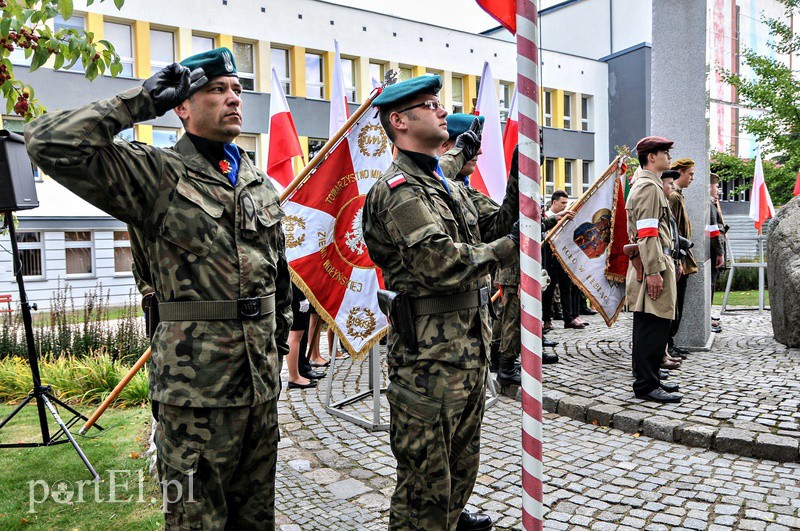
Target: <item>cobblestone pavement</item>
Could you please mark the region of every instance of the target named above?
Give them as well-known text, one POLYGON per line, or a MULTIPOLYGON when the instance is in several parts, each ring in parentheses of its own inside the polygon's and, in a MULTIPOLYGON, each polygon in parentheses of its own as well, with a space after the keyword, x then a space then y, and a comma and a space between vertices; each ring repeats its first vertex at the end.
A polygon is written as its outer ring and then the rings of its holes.
POLYGON ((684 397, 681 403, 664 405, 637 399, 632 394, 631 357, 631 336, 632 314, 622 314, 615 325, 608 329, 598 317, 589 318, 593 325, 583 330, 554 330, 547 337, 561 342, 555 349, 561 359, 558 364, 544 367, 545 389, 560 391, 569 395, 595 399, 603 403, 686 422, 717 427, 730 427, 800 439, 800 350, 787 348, 773 340, 769 313, 738 312, 722 318, 723 332, 717 334, 711 351, 691 353, 681 369, 671 371, 669 381, 679 383, 684 397))
MULTIPOLYGON (((781 530, 800 529, 800 464, 760 460, 679 445, 580 422, 553 414, 545 415, 545 529, 622 529, 627 530, 730 529, 781 530)), ((387 529, 389 498, 394 486, 394 461, 389 446, 387 432, 371 432, 326 412, 323 406, 328 380, 314 390, 283 390, 279 407, 282 436, 278 467, 278 528, 282 531, 387 529)), ((485 414, 480 475, 469 505, 491 515, 501 529, 521 528, 520 403, 502 396, 485 414)), ((606 382, 606 373, 619 374, 616 384, 603 386, 621 400, 627 400, 624 391, 629 382, 621 378, 627 355, 612 356, 611 346, 624 344, 604 331, 605 347, 593 346, 590 355, 607 363, 594 373, 598 383, 606 382), (607 365, 610 359, 619 367, 607 365)), ((368 389, 368 363, 347 360, 336 368, 332 402, 368 389)), ((577 365, 574 346, 587 339, 559 333, 563 358, 574 360, 557 368, 577 365)), ((372 412, 370 399, 345 407, 347 411, 369 418, 372 412)), ((757 329, 741 335, 742 341, 759 340, 757 329)), ((388 406, 382 398, 382 422, 388 421, 388 406)), ((703 354, 689 360, 688 365, 701 366, 703 354)), ((768 356, 757 352, 758 363, 768 363, 768 356)), ((554 371, 548 366, 545 375, 552 384, 554 371)), ((716 366, 731 363, 719 358, 716 366)))

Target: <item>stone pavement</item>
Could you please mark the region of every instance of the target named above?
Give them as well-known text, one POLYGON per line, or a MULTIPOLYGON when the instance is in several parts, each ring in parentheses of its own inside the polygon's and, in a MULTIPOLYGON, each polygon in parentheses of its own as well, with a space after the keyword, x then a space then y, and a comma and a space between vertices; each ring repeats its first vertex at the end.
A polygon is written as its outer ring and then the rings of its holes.
POLYGON ((723 332, 717 334, 711 351, 691 353, 681 369, 671 371, 669 382, 679 382, 684 397, 681 403, 663 405, 634 398, 631 387, 631 336, 632 314, 622 314, 615 325, 608 329, 598 316, 587 319, 593 324, 584 330, 565 330, 557 328, 547 336, 562 343, 555 348, 561 362, 544 367, 544 408, 583 421, 613 426, 629 432, 641 432, 660 439, 749 456, 764 457, 781 461, 799 461, 800 455, 800 350, 787 348, 773 340, 769 312, 739 311, 722 317, 723 332))
MULTIPOLYGON (((545 529, 614 529, 627 530, 730 529, 781 530, 800 529, 800 464, 761 460, 679 445, 579 421, 549 413, 544 421, 545 529)), ((280 531, 387 529, 389 498, 394 486, 394 463, 386 432, 371 432, 325 412, 323 404, 327 381, 315 390, 283 390, 279 404, 281 432, 277 484, 277 521, 280 531)), ((480 474, 469 506, 491 514, 500 529, 521 528, 520 403, 503 395, 485 415, 480 474)), ((333 402, 367 389, 368 362, 344 361, 336 370, 333 402)), ((559 333, 561 354, 568 358, 583 339, 566 340, 567 334, 559 333)), ((362 401, 344 409, 367 417, 371 414, 371 401, 362 401)), ((602 373, 620 371, 627 358, 618 355, 619 370, 602 364, 603 372, 588 370, 602 383, 602 373)), ((620 400, 624 399, 622 378, 616 391, 604 384, 620 400)), ((388 421, 388 406, 382 398, 382 421, 388 421)), ((554 380, 552 366, 544 370, 549 381, 554 380)), ((615 344, 603 330, 609 346, 615 344)), ((592 347, 595 356, 604 348, 592 347)))

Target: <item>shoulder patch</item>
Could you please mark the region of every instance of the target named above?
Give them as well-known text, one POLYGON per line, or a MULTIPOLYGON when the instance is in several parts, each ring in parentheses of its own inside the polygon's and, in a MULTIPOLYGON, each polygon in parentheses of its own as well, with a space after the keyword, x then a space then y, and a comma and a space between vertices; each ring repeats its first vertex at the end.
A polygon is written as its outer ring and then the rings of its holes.
POLYGON ((387 180, 387 183, 391 190, 407 182, 406 177, 402 174, 397 174, 387 180))

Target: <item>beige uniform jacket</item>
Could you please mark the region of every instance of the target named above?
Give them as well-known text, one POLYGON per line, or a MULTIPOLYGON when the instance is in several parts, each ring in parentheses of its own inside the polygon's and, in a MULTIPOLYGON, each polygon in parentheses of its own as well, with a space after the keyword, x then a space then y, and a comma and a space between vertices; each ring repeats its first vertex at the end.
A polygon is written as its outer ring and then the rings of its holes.
MULTIPOLYGON (((676 220, 679 234, 685 238, 692 240, 692 227, 685 204, 685 200, 681 189, 676 186, 676 190, 670 194, 669 201, 669 205, 672 210, 676 220)), ((687 249, 685 258, 682 262, 683 266, 684 274, 689 275, 696 273, 698 269, 696 262, 691 249, 687 249)))
POLYGON ((635 268, 629 263, 626 280, 626 290, 627 304, 632 311, 649 313, 662 318, 673 319, 675 315, 676 299, 675 267, 672 258, 667 254, 672 248, 672 237, 669 220, 669 204, 663 192, 660 177, 651 171, 639 168, 636 172, 635 180, 626 203, 629 240, 638 244, 645 275, 660 273, 663 278, 663 290, 657 299, 653 300, 647 295, 646 281, 638 282, 635 268))

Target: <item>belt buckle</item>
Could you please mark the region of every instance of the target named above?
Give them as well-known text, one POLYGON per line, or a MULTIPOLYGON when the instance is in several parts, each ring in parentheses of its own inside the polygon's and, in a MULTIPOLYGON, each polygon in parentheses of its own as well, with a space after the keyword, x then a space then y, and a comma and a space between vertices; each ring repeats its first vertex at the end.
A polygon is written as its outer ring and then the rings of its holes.
POLYGON ((488 287, 483 286, 485 287, 480 288, 479 293, 479 302, 481 307, 489 304, 489 291, 488 287))
POLYGON ((254 319, 260 316, 261 312, 261 305, 260 298, 257 297, 237 299, 238 315, 241 320, 247 320, 254 319))

